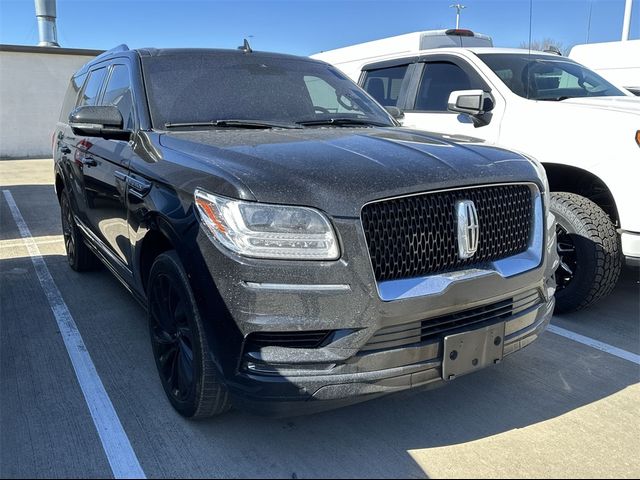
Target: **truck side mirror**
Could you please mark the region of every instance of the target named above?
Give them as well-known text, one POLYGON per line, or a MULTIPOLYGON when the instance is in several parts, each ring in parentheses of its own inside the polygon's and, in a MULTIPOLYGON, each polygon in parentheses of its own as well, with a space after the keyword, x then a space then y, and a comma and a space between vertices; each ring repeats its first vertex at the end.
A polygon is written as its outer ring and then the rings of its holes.
POLYGON ((404 112, 399 108, 394 106, 384 106, 385 110, 396 120, 400 120, 405 117, 404 116, 404 112))
POLYGON ((451 92, 448 102, 448 110, 454 112, 466 114, 472 117, 476 127, 487 125, 490 119, 488 114, 495 106, 494 98, 491 93, 479 89, 477 90, 469 90, 455 91, 451 92))
POLYGON ((469 90, 455 91, 451 92, 448 102, 448 110, 454 112, 463 113, 474 116, 479 116, 491 111, 494 107, 494 99, 491 93, 479 90, 469 90))
POLYGON ((131 132, 123 129, 123 119, 121 114, 117 107, 113 106, 81 106, 72 111, 69 116, 69 124, 75 134, 92 137, 101 137, 107 139, 111 139, 130 140, 131 132))

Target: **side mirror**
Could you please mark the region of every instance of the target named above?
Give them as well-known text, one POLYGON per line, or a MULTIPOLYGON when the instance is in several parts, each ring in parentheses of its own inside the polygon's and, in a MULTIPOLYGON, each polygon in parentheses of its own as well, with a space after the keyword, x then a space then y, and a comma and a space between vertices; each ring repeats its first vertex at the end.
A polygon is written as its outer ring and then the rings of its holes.
POLYGON ((404 116, 404 112, 400 109, 398 107, 392 106, 384 106, 384 108, 393 118, 397 120, 401 120, 404 116))
POLYGON ((93 137, 100 137, 108 139, 130 140, 131 132, 123 129, 123 119, 121 114, 117 107, 113 106, 81 106, 72 111, 69 116, 69 124, 73 132, 78 135, 93 137))
POLYGON ((481 116, 493 110, 494 106, 494 99, 490 92, 486 92, 482 90, 463 90, 461 91, 454 91, 450 94, 448 102, 448 110, 454 112, 462 113, 474 116, 481 116))

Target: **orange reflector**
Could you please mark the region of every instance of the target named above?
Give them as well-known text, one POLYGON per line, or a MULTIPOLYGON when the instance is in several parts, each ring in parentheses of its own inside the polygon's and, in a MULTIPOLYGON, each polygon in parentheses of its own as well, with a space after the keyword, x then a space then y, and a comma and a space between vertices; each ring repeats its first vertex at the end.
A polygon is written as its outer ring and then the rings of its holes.
POLYGON ((209 217, 216 227, 221 233, 226 233, 226 227, 220 222, 215 213, 213 209, 209 203, 197 197, 196 201, 197 203, 205 213, 209 217))
POLYGON ((636 133, 636 134, 635 138, 638 145, 640 146, 640 131, 639 129, 636 133))

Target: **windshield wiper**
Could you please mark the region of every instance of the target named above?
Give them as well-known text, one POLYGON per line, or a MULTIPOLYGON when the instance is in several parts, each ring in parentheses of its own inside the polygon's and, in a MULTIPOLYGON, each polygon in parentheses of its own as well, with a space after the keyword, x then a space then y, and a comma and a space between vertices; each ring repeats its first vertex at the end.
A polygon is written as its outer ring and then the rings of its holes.
POLYGON ((364 119, 350 118, 347 117, 343 118, 330 118, 314 120, 303 121, 295 122, 299 125, 306 126, 319 126, 326 125, 343 126, 357 125, 372 126, 387 127, 392 126, 382 122, 378 122, 364 119))
POLYGON ((193 122, 165 123, 165 128, 198 127, 232 127, 237 128, 260 129, 276 128, 295 129, 301 128, 300 126, 292 123, 277 122, 257 120, 224 119, 223 119, 204 122, 193 122))

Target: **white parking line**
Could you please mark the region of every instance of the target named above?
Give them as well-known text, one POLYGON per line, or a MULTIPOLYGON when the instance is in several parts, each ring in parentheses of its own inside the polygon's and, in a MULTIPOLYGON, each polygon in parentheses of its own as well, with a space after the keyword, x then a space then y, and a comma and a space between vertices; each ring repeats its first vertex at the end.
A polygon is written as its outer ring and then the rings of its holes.
POLYGON ((555 334, 572 340, 599 350, 636 364, 640 366, 640 355, 624 350, 596 340, 576 333, 554 325, 549 325, 546 330, 555 334))
POLYGON ((55 317, 67 351, 112 471, 115 478, 146 478, 138 460, 89 354, 75 322, 56 285, 34 239, 9 190, 2 190, 36 271, 37 276, 55 317))

